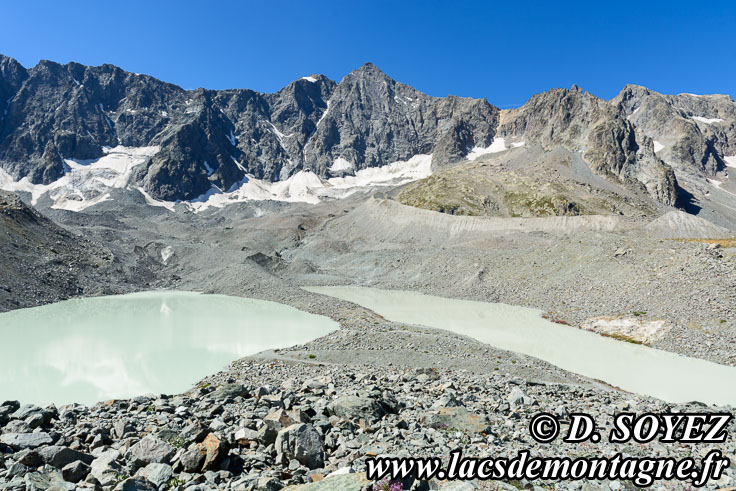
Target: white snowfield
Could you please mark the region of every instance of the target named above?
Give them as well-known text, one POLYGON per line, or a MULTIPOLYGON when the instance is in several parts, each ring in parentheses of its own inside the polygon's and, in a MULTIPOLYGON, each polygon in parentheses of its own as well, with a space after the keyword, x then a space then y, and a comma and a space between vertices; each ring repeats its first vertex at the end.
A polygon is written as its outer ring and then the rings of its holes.
POLYGON ((503 137, 496 137, 488 147, 474 147, 466 157, 469 160, 475 160, 483 155, 501 152, 509 149, 523 146, 525 142, 514 142, 507 146, 503 137))
POLYGON ((655 140, 653 140, 653 144, 654 152, 656 153, 663 149, 666 146, 655 140))
POLYGON ((723 159, 728 167, 731 167, 736 168, 736 155, 732 156, 724 156, 723 159))
MULTIPOLYGON (((257 179, 249 175, 229 192, 223 192, 214 188, 204 195, 185 204, 195 211, 201 211, 211 207, 221 208, 228 204, 247 201, 266 200, 293 202, 319 203, 323 199, 340 199, 366 188, 401 185, 431 175, 431 154, 419 154, 406 161, 398 161, 382 167, 369 168, 357 171, 354 176, 337 177, 325 180, 309 170, 301 170, 284 181, 272 182, 257 179)), ((330 170, 347 169, 346 164, 353 168, 351 163, 338 157, 330 170)))
POLYGON ((0 168, 0 188, 9 191, 22 191, 30 193, 32 197, 32 204, 36 204, 39 198, 46 193, 54 203, 51 208, 73 211, 80 211, 95 204, 108 200, 110 189, 126 187, 134 167, 145 162, 160 149, 156 146, 134 148, 130 147, 119 146, 112 148, 104 148, 105 156, 95 160, 84 160, 64 159, 67 170, 63 177, 47 185, 31 183, 28 177, 15 182, 8 173, 0 168))
POLYGON ((336 172, 340 171, 353 169, 354 165, 352 163, 341 157, 338 157, 330 168, 331 171, 336 172))
POLYGON ((135 188, 143 195, 148 205, 159 207, 163 207, 173 212, 175 211, 175 202, 171 202, 167 201, 157 200, 151 196, 141 187, 135 188))
POLYGON ((707 124, 711 124, 716 123, 723 122, 724 120, 720 118, 708 118, 697 116, 692 116, 691 119, 707 124))
MULTIPOLYGON (((406 161, 398 161, 382 167, 359 170, 353 175, 325 180, 310 171, 300 171, 283 181, 275 182, 260 180, 248 175, 228 191, 223 191, 214 186, 204 195, 183 204, 194 211, 200 211, 212 207, 222 207, 231 203, 259 200, 317 203, 326 198, 342 198, 367 187, 396 186, 431 175, 431 155, 419 154, 406 161)), ((27 177, 16 182, 5 170, 0 169, 0 190, 30 192, 34 206, 42 195, 47 194, 53 202, 52 208, 73 211, 81 211, 93 205, 110 199, 110 190, 126 188, 140 192, 149 205, 175 211, 176 202, 158 200, 149 195, 142 187, 129 187, 131 174, 136 166, 144 163, 160 149, 156 146, 135 148, 119 146, 114 148, 104 148, 105 155, 99 159, 86 161, 65 159, 67 171, 59 180, 47 185, 32 184, 27 177)), ((343 158, 337 158, 330 169, 334 171, 349 171, 354 169, 354 165, 343 158)), ((203 162, 208 174, 215 172, 208 163, 203 162)))

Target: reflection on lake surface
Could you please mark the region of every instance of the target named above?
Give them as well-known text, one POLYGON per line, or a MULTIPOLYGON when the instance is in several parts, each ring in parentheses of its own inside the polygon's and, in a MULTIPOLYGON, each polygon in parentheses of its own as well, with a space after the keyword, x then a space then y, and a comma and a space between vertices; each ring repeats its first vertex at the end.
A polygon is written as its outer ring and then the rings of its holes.
POLYGON ((409 292, 357 287, 307 287, 308 291, 325 294, 361 305, 393 321, 443 329, 465 335, 496 347, 529 355, 575 373, 598 379, 628 391, 655 397, 671 402, 683 402, 698 401, 711 404, 736 406, 736 368, 616 340, 568 326, 553 323, 542 318, 539 310, 502 304, 450 299, 409 292))
POLYGON ((183 292, 161 291, 71 300, 34 308, 16 310, 0 314, 0 400, 17 399, 24 403, 42 404, 79 402, 88 404, 107 399, 128 397, 147 393, 174 394, 188 390, 200 379, 222 369, 237 358, 267 350, 304 343, 338 329, 337 323, 325 317, 311 314, 277 303, 244 298, 183 292))

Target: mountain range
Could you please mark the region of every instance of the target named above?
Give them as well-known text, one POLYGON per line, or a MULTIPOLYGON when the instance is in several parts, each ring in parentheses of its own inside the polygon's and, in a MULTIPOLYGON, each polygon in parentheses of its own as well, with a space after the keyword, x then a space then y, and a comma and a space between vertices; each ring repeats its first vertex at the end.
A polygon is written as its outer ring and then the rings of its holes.
POLYGON ((541 149, 527 154, 534 159, 560 149, 581 159, 594 175, 625 189, 644 194, 664 207, 686 207, 690 202, 718 197, 721 204, 733 199, 736 186, 728 180, 728 168, 736 165, 736 104, 729 95, 664 95, 634 84, 627 86, 613 99, 606 101, 576 87, 540 92, 519 108, 503 111, 483 99, 430 96, 394 80, 369 62, 336 82, 320 74, 301 77, 275 93, 267 94, 245 89, 219 90, 187 90, 146 75, 130 73, 112 65, 90 66, 43 61, 28 69, 10 57, 0 57, 0 142, 0 186, 7 188, 21 180, 29 185, 52 186, 77 167, 104 158, 113 149, 146 149, 124 177, 126 186, 137 187, 155 201, 197 200, 212 193, 230 193, 250 181, 277 183, 308 171, 321 181, 358 175, 363 171, 430 155, 433 173, 479 155, 521 147, 541 149))

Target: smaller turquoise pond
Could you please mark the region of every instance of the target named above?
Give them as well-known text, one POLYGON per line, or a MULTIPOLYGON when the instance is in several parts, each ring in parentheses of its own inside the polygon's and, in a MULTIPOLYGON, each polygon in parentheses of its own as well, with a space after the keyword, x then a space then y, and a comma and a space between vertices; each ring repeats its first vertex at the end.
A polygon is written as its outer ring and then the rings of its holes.
POLYGON ((34 308, 16 310, 0 314, 0 400, 19 400, 23 403, 48 404, 82 403, 89 404, 103 400, 146 394, 174 394, 188 390, 200 379, 221 370, 234 360, 266 350, 302 344, 336 330, 340 326, 332 320, 277 303, 244 298, 183 292, 160 291, 124 295, 71 300, 34 308))

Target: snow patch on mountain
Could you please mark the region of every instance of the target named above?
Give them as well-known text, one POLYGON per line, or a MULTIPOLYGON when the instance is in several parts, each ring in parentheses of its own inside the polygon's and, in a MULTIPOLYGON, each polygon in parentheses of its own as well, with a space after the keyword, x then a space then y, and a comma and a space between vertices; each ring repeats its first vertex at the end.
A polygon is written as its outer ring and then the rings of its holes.
POLYGON ((336 172, 353 169, 354 167, 352 163, 341 157, 338 157, 330 168, 330 171, 336 172))
POLYGON ((319 125, 327 115, 329 111, 330 101, 327 101, 325 110, 321 116, 320 117, 316 124, 316 126, 320 126, 319 125))
POLYGON ((654 153, 658 152, 664 148, 665 146, 659 142, 655 140, 653 140, 654 153))
POLYGON ((691 119, 707 124, 711 124, 716 123, 723 122, 724 120, 720 118, 707 118, 699 116, 691 116, 691 119))
POLYGON ((325 199, 340 199, 366 188, 401 185, 431 175, 431 154, 418 154, 406 161, 398 161, 385 166, 363 169, 356 172, 354 176, 337 177, 326 180, 307 170, 299 171, 284 181, 272 182, 257 179, 249 175, 232 191, 222 192, 213 187, 209 192, 193 201, 184 203, 197 213, 211 207, 220 208, 232 203, 262 200, 293 202, 302 202, 316 204, 325 199))
POLYGON ((163 207, 173 212, 175 211, 175 202, 170 202, 166 201, 158 200, 149 195, 142 187, 137 187, 137 189, 144 197, 147 203, 152 206, 159 207, 163 207))
POLYGON ((175 253, 172 246, 166 246, 166 247, 162 249, 160 253, 163 263, 166 264, 171 256, 175 253))
POLYGON ((427 177, 431 175, 431 166, 432 154, 418 154, 405 161, 398 161, 385 166, 368 168, 357 171, 354 176, 348 176, 332 178, 327 181, 331 187, 335 189, 348 190, 352 188, 358 188, 372 186, 393 186, 402 184, 427 177))
POLYGON ((159 146, 139 147, 118 146, 113 148, 103 148, 105 155, 98 159, 86 160, 64 159, 66 172, 61 178, 47 185, 31 183, 27 176, 17 182, 4 170, 0 169, 0 188, 14 192, 26 192, 31 194, 31 201, 34 206, 40 197, 47 193, 53 203, 52 208, 73 211, 79 211, 109 199, 109 188, 124 188, 128 183, 134 168, 145 162, 159 150, 159 146))
POLYGON ((502 152, 509 149, 523 146, 525 142, 514 142, 507 146, 503 137, 496 137, 488 147, 474 147, 468 154, 466 158, 469 160, 474 160, 486 154, 502 152))
POLYGON ((736 155, 732 156, 724 156, 723 159, 727 166, 736 168, 736 155))
POLYGON ((317 82, 317 79, 314 77, 310 76, 306 76, 301 78, 304 80, 306 80, 313 83, 317 82))
POLYGON ((731 195, 736 196, 736 193, 727 190, 722 188, 723 181, 721 181, 713 179, 707 179, 708 183, 710 184, 717 189, 721 191, 731 195))

